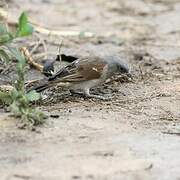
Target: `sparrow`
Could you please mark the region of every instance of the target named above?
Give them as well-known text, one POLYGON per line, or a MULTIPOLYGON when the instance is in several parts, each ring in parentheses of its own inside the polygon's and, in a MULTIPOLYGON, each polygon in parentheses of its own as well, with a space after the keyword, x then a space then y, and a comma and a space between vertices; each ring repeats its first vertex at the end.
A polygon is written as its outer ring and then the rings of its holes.
POLYGON ((99 95, 92 94, 90 93, 90 89, 99 85, 103 84, 106 80, 110 78, 116 74, 125 74, 130 75, 128 66, 126 63, 122 62, 120 58, 115 56, 109 56, 101 57, 93 56, 89 56, 87 57, 83 57, 78 59, 74 61, 68 65, 62 68, 53 75, 42 80, 41 81, 38 85, 30 89, 31 90, 35 90, 38 92, 40 92, 48 88, 56 85, 60 83, 61 84, 65 83, 69 88, 70 92, 73 94, 80 94, 90 98, 95 98, 104 100, 108 99, 104 97, 99 95))

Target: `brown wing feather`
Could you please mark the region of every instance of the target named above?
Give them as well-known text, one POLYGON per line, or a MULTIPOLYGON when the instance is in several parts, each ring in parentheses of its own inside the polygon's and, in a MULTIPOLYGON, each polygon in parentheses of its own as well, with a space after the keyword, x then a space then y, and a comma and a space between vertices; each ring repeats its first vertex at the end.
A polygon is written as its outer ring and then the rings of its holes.
POLYGON ((80 64, 78 67, 78 72, 87 80, 95 79, 100 78, 101 75, 104 68, 105 64, 100 63, 96 62, 92 63, 90 63, 87 65, 80 64))
POLYGON ((54 76, 49 78, 49 81, 69 82, 76 82, 90 80, 100 78, 100 77, 105 66, 106 65, 100 58, 96 57, 92 58, 88 57, 86 58, 84 58, 77 60, 59 71, 54 76))
POLYGON ((46 89, 47 88, 52 86, 60 82, 80 82, 94 79, 98 79, 102 75, 102 71, 103 71, 106 64, 103 60, 97 57, 87 57, 89 58, 85 58, 78 60, 77 60, 69 65, 59 70, 56 74, 52 76, 47 79, 43 79, 43 80, 39 82, 39 85, 29 89, 29 90, 27 88, 27 91, 32 90, 36 90, 36 91, 40 92, 46 89))

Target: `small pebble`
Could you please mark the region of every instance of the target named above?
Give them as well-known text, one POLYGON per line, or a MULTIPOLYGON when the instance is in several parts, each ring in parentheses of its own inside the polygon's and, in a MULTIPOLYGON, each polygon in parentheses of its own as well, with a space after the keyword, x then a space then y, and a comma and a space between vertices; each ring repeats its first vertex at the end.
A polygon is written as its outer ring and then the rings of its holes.
POLYGON ((55 118, 59 118, 59 115, 55 114, 56 115, 50 115, 50 117, 55 118))

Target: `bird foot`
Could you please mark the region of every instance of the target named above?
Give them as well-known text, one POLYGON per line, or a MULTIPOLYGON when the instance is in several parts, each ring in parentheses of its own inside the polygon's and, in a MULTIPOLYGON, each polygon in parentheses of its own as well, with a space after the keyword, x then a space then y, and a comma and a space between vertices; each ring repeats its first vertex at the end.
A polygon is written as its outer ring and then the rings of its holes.
POLYGON ((99 99, 104 101, 108 101, 112 99, 111 95, 110 97, 99 96, 101 95, 87 94, 89 95, 84 95, 89 98, 99 99))
POLYGON ((112 98, 111 96, 107 97, 102 96, 98 95, 90 94, 85 92, 81 92, 73 90, 70 90, 70 93, 74 95, 83 96, 81 97, 91 98, 98 99, 106 101, 113 99, 112 98))
POLYGON ((85 96, 83 92, 72 90, 71 89, 69 90, 72 95, 85 96))

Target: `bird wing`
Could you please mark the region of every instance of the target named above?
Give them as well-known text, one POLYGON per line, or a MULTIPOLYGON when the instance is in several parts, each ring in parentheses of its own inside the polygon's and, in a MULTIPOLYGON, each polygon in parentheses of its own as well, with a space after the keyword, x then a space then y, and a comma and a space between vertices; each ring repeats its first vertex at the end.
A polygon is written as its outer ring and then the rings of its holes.
POLYGON ((88 57, 86 58, 82 58, 75 61, 69 65, 63 68, 54 75, 53 76, 49 78, 49 81, 68 82, 77 82, 89 80, 96 79, 100 78, 101 75, 103 70, 106 65, 101 59, 97 57, 93 58, 88 57))

